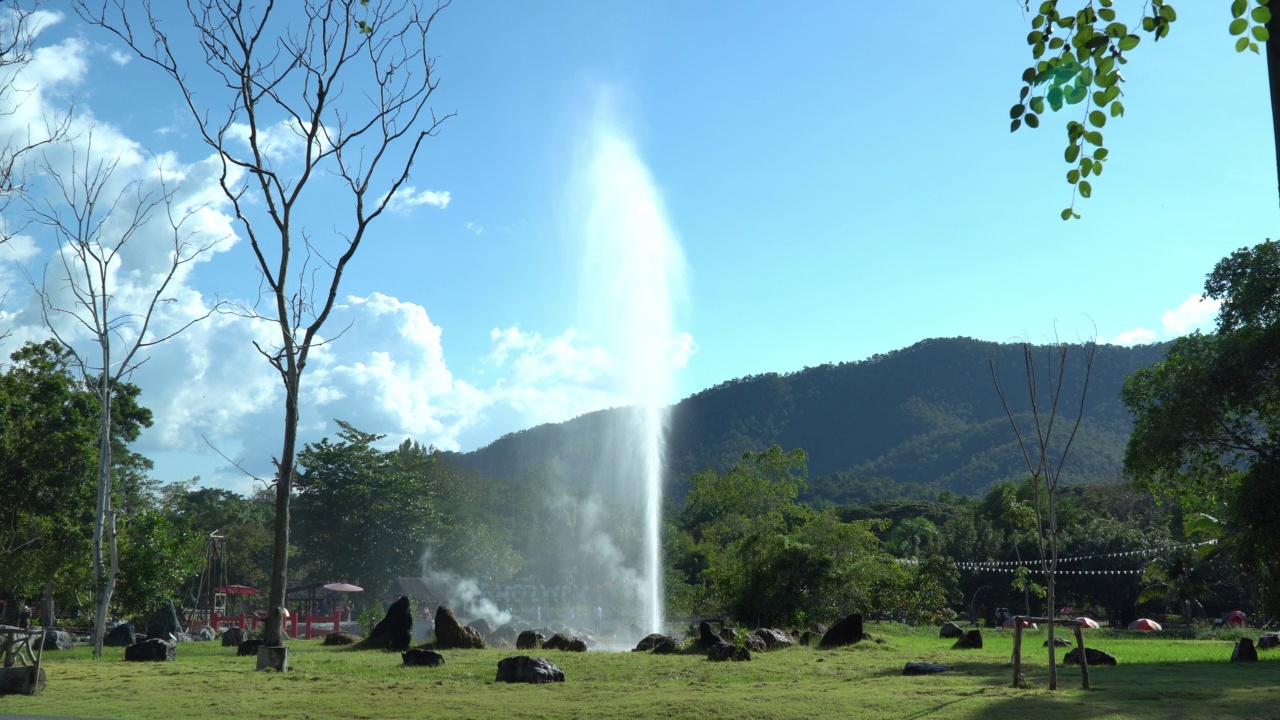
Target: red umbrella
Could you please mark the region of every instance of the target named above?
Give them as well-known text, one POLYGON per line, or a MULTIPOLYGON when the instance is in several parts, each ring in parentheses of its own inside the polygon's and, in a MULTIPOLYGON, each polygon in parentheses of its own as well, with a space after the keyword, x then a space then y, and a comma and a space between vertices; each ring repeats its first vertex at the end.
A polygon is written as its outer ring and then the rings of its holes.
POLYGON ((231 595, 252 595, 259 594, 260 591, 251 587, 240 585, 229 585, 215 588, 215 592, 231 595))
POLYGON ((348 583, 332 583, 322 586, 326 589, 338 592, 362 592, 364 588, 348 583))
POLYGON ((1074 619, 1081 623, 1081 628, 1093 629, 1097 629, 1101 626, 1097 622, 1087 617, 1079 617, 1074 619))
POLYGON ((1128 629, 1132 630, 1149 631, 1159 631, 1163 629, 1160 624, 1153 620, 1145 618, 1141 618, 1134 621, 1128 625, 1128 629))
POLYGON ((1236 610, 1227 614, 1225 620, 1226 624, 1232 626, 1243 626, 1247 624, 1247 616, 1241 611, 1236 610))

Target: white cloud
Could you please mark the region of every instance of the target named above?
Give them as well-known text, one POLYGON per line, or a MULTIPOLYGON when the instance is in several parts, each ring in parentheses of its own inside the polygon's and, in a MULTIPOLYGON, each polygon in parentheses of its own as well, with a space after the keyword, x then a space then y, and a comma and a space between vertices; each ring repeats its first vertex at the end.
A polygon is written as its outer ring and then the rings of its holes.
POLYGON ((435 207, 442 210, 446 209, 452 199, 449 191, 422 190, 418 191, 414 186, 402 186, 391 198, 387 205, 389 211, 400 214, 406 214, 416 207, 424 205, 435 207))
POLYGON ((1222 303, 1220 300, 1209 299, 1199 294, 1192 294, 1176 308, 1165 312, 1162 321, 1166 332, 1175 336, 1181 336, 1208 323, 1215 317, 1222 303))
POLYGON ((465 225, 466 229, 472 232, 476 235, 483 235, 485 228, 473 222, 469 221, 465 225))
MULTIPOLYGON (((1109 342, 1116 345, 1134 345, 1154 342, 1157 335, 1155 331, 1146 329, 1139 326, 1131 330, 1125 331, 1120 333, 1109 342)), ((1100 337, 1099 344, 1104 342, 1100 337)))
POLYGON ((122 67, 128 64, 133 58, 133 56, 118 50, 112 50, 109 54, 110 59, 117 65, 122 67))

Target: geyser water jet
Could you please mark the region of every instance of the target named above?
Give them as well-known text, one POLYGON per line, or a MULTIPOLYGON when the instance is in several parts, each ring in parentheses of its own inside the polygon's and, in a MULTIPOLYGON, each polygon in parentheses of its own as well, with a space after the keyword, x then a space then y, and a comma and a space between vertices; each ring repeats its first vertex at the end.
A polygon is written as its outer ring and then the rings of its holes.
MULTIPOLYGON (((686 334, 677 335, 674 326, 676 301, 683 295, 684 255, 665 217, 660 195, 649 171, 632 142, 604 112, 598 118, 587 150, 579 191, 586 201, 583 240, 584 302, 590 316, 591 335, 603 342, 614 359, 621 392, 635 414, 629 457, 640 464, 638 476, 643 486, 643 624, 647 632, 663 632, 664 595, 662 586, 661 517, 665 435, 674 386, 674 371, 682 365, 692 343, 686 334)), ((623 472, 624 477, 637 477, 631 472, 623 472)))

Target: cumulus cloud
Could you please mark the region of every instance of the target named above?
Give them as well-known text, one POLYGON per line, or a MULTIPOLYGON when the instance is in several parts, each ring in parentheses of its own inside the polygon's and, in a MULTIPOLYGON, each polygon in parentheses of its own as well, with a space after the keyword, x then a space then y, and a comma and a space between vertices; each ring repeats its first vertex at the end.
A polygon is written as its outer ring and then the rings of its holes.
POLYGON ((1192 294, 1176 308, 1165 312, 1162 318, 1163 325, 1167 333, 1174 336, 1179 336, 1205 325, 1215 317, 1222 303, 1220 300, 1209 299, 1199 294, 1192 294))
MULTIPOLYGON (((1129 346, 1154 342, 1157 336, 1156 332, 1139 326, 1131 330, 1125 331, 1120 333, 1110 340, 1112 344, 1129 346)), ((1099 337, 1099 343, 1104 341, 1099 337)))
POLYGON ((443 210, 447 208, 451 200, 451 195, 449 191, 422 190, 418 191, 414 186, 402 186, 390 199, 387 205, 389 211, 401 214, 407 214, 417 207, 425 205, 443 210))

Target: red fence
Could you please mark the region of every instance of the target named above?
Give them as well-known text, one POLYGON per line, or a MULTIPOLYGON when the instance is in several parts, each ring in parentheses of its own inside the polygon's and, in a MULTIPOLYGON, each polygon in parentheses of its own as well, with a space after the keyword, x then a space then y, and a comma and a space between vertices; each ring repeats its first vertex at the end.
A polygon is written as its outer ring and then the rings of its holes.
MULTIPOLYGON (((338 631, 341 626, 343 611, 338 609, 333 615, 324 616, 307 613, 295 613, 285 618, 284 628, 286 635, 300 639, 308 639, 325 635, 338 631)), ((230 627, 240 627, 250 631, 258 630, 265 623, 265 619, 255 614, 243 613, 236 615, 223 615, 214 612, 208 624, 220 632, 230 627)))

